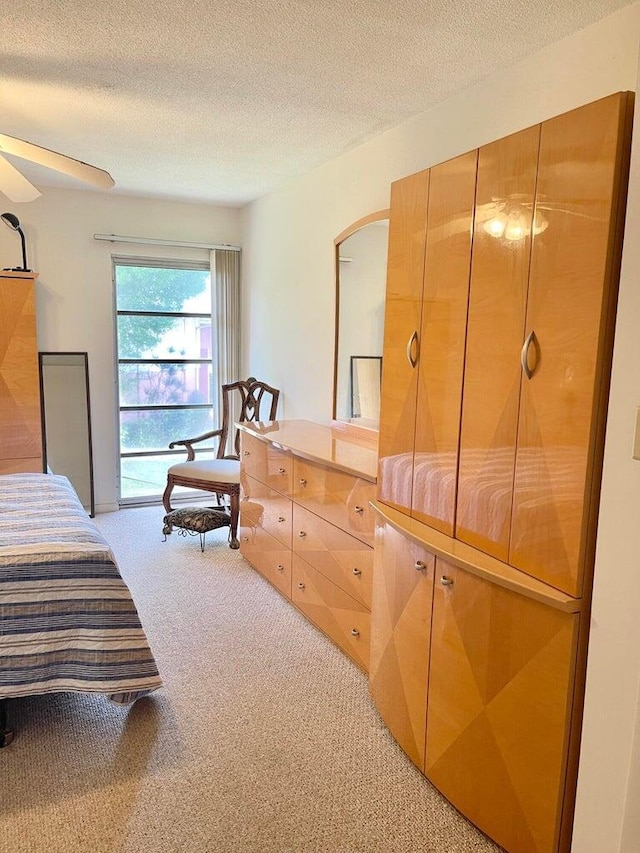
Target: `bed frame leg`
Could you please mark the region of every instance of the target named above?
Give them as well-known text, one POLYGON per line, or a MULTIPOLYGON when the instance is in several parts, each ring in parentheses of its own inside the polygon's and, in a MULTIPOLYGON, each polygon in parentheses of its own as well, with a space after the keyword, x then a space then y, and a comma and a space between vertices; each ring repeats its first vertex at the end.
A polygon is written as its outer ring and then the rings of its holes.
POLYGON ((7 699, 0 699, 0 748, 4 747, 9 745, 13 739, 14 735, 12 731, 7 730, 7 699))

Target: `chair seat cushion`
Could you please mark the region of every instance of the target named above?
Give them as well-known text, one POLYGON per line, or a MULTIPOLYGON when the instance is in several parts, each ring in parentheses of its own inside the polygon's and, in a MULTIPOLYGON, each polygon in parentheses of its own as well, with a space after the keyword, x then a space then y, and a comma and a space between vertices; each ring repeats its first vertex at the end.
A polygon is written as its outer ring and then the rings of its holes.
POLYGON ((168 469, 168 473, 176 476, 220 483, 240 483, 240 462, 236 460, 221 459, 200 461, 196 460, 174 464, 168 469))
POLYGON ((171 533, 173 528, 178 528, 196 533, 205 533, 211 530, 230 525, 230 517, 226 510, 206 507, 186 507, 172 510, 163 517, 163 531, 165 535, 171 533))

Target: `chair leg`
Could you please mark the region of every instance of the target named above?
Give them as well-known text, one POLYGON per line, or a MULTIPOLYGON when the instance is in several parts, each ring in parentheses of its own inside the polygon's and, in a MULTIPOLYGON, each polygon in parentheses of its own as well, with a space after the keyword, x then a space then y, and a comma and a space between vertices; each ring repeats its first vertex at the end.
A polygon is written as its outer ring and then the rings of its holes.
POLYGON ((230 522, 229 545, 230 549, 239 549, 239 541, 237 537, 237 533, 239 518, 240 501, 239 494, 230 494, 230 522))
POLYGON ((164 508, 168 514, 172 509, 170 500, 172 491, 174 486, 173 480, 169 474, 167 481, 167 484, 162 499, 164 508))

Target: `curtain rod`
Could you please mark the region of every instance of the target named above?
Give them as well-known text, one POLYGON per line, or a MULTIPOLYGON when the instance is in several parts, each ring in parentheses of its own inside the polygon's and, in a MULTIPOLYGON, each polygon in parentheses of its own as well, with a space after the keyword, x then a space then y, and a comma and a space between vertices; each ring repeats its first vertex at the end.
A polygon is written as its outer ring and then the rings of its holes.
POLYGON ((111 234, 94 234, 94 239, 102 241, 125 243, 136 243, 142 245, 161 245, 173 247, 180 247, 210 249, 221 249, 231 251, 241 251, 241 247, 228 244, 215 244, 191 242, 166 240, 166 239, 145 238, 128 236, 122 236, 111 234))

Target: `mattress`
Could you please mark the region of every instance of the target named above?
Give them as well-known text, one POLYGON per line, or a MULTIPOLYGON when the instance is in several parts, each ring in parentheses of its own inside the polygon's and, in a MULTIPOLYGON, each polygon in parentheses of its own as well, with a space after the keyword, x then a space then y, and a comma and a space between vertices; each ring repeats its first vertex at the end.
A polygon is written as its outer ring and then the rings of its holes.
POLYGON ((162 682, 134 602, 109 545, 85 511, 67 477, 48 474, 13 474, 0 476, 0 699, 64 691, 102 693, 115 703, 127 704, 160 687, 162 682))

